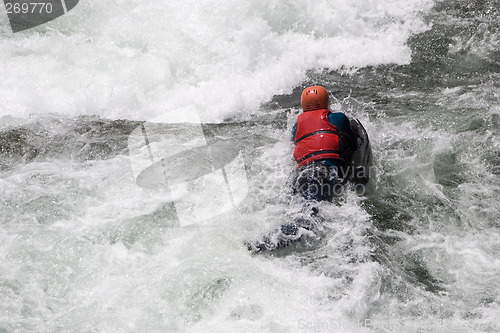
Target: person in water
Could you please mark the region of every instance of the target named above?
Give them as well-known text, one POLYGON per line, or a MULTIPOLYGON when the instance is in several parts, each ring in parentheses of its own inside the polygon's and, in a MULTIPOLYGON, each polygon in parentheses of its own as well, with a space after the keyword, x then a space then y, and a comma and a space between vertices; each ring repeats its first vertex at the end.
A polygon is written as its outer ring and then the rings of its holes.
POLYGON ((293 192, 303 197, 306 201, 303 206, 302 213, 291 222, 284 224, 272 234, 265 236, 263 240, 248 248, 256 252, 281 248, 303 239, 312 234, 317 236, 316 226, 321 217, 317 216, 319 210, 313 203, 319 201, 330 201, 341 193, 340 189, 348 181, 358 184, 364 184, 368 182, 368 169, 371 162, 371 152, 367 135, 362 125, 357 120, 351 119, 341 112, 331 112, 329 108, 330 102, 329 95, 325 88, 320 86, 312 86, 303 90, 301 97, 301 104, 303 112, 299 115, 293 130, 293 138, 294 146, 293 156, 297 164, 297 168, 293 183, 293 192))
POLYGON ((367 183, 366 175, 360 175, 353 165, 361 161, 352 161, 353 153, 358 150, 363 139, 359 133, 359 122, 350 119, 343 112, 330 112, 329 107, 329 94, 323 86, 312 86, 303 90, 301 97, 301 105, 304 112, 299 115, 293 130, 293 140, 295 145, 293 156, 297 163, 298 173, 294 185, 294 190, 302 195, 305 199, 318 201, 327 200, 331 201, 340 191, 341 185, 350 180, 356 183, 367 183), (356 131, 352 130, 354 125, 356 131))

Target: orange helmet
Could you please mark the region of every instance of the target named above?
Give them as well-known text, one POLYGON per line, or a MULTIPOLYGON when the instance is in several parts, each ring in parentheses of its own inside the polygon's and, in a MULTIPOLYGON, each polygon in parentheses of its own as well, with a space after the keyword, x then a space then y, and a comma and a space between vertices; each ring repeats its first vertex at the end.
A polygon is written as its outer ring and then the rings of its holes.
POLYGON ((301 104, 304 111, 311 111, 321 109, 327 109, 329 106, 329 98, 328 93, 324 87, 320 86, 312 86, 307 88, 302 92, 301 99, 301 104))

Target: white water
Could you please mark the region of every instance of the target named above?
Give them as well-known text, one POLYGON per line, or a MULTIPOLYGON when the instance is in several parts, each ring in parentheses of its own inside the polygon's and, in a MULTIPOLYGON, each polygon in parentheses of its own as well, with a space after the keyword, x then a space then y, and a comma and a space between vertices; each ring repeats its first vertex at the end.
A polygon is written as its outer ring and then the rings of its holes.
MULTIPOLYGON (((350 192, 342 206, 322 204, 320 208, 329 223, 324 225, 327 235, 320 250, 275 257, 250 255, 244 244, 283 222, 298 208, 287 205, 285 182, 293 167, 288 131, 268 127, 244 128, 249 137, 261 135, 278 140, 249 151, 256 159, 249 168, 250 195, 237 210, 216 219, 210 228, 177 228, 173 212, 165 204, 169 198, 160 192, 143 189, 135 184, 126 153, 104 160, 76 161, 67 156, 21 164, 0 174, 0 332, 426 332, 496 331, 499 311, 499 235, 490 229, 497 215, 498 179, 480 159, 468 159, 479 148, 482 152, 499 148, 493 120, 499 108, 486 104, 499 93, 490 87, 476 87, 492 96, 482 100, 477 92, 463 93, 458 89, 444 89, 438 101, 449 109, 436 118, 432 109, 424 116, 410 112, 392 118, 374 109, 370 117, 360 109, 351 111, 366 125, 387 190, 403 200, 394 204, 403 214, 407 213, 417 232, 386 232, 402 240, 394 245, 372 243, 368 234, 380 235, 358 197, 350 192), (465 180, 452 190, 439 185, 433 165, 450 151, 462 157, 465 180), (446 291, 431 293, 410 278, 405 270, 409 256, 419 256, 434 277, 442 281, 446 291), (478 108, 484 103, 484 132, 455 132, 454 126, 468 126, 469 115, 455 111, 465 105, 478 108), (387 260, 384 265, 370 259, 378 244, 383 246, 387 260), (437 132, 432 125, 450 124, 437 132)), ((346 68, 392 63, 403 64, 410 62, 410 50, 405 44, 410 35, 427 29, 421 18, 431 7, 431 1, 317 1, 308 5, 298 1, 192 1, 159 3, 127 0, 115 2, 83 1, 70 13, 46 25, 17 34, 10 33, 5 15, 0 15, 1 114, 42 122, 57 146, 69 128, 64 117, 86 114, 105 117, 149 120, 186 103, 195 104, 203 121, 221 121, 230 116, 238 120, 269 113, 259 107, 277 94, 288 93, 308 79, 308 70, 346 68), (56 113, 55 118, 44 118, 47 113, 56 113)), ((0 118, 0 127, 9 127, 22 119, 0 118)))
POLYGON ((31 114, 62 113, 67 115, 94 114, 109 118, 148 119, 161 115, 166 109, 193 103, 201 110, 206 121, 220 121, 229 116, 240 117, 258 112, 260 105, 276 94, 288 93, 305 79, 307 69, 334 68, 410 62, 410 50, 405 44, 408 37, 427 28, 421 17, 433 3, 429 0, 337 1, 322 0, 312 3, 280 0, 258 1, 174 1, 150 2, 127 0, 109 2, 84 0, 68 14, 48 24, 16 34, 10 32, 6 15, 0 15, 0 70, 3 78, 0 83, 1 115, 27 116, 31 114))

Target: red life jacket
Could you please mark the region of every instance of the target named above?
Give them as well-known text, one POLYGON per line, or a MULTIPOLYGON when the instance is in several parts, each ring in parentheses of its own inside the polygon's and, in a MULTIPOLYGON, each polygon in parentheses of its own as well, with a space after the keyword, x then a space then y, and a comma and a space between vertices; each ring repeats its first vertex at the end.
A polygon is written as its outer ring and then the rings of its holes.
POLYGON ((329 110, 325 109, 304 112, 298 116, 295 138, 294 139, 295 147, 293 155, 298 164, 299 168, 310 162, 326 159, 338 159, 342 160, 341 155, 341 140, 340 133, 337 127, 331 124, 328 119, 329 110))

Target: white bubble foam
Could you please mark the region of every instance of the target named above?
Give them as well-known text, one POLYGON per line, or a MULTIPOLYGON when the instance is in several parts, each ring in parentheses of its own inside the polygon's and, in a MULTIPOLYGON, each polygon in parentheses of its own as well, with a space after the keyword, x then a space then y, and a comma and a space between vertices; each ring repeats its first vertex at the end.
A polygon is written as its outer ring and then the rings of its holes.
POLYGON ((306 78, 306 71, 323 68, 358 67, 388 63, 407 63, 410 59, 410 51, 406 43, 408 36, 426 29, 421 13, 428 11, 433 2, 426 0, 393 0, 353 2, 345 0, 330 1, 324 0, 306 4, 300 1, 271 0, 263 1, 196 1, 151 3, 129 0, 112 3, 92 0, 78 5, 66 15, 48 24, 16 34, 4 32, 0 42, 1 71, 0 98, 4 101, 0 115, 25 116, 29 114, 60 113, 71 115, 94 114, 112 118, 151 119, 162 114, 168 109, 194 103, 202 111, 204 121, 219 121, 228 116, 255 113, 261 104, 276 94, 287 93, 306 78))

